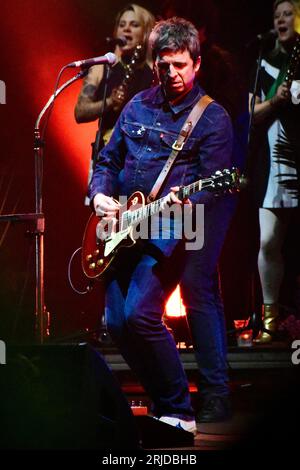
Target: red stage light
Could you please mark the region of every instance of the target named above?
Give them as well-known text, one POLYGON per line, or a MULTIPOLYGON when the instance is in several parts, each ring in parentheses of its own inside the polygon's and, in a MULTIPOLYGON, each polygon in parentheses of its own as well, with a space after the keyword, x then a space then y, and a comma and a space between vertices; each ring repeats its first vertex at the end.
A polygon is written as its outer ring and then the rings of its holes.
MULTIPOLYGON (((41 2, 34 0, 13 2, 13 9, 10 2, 4 2, 1 6, 1 14, 3 19, 1 36, 5 45, 6 67, 14 71, 13 82, 7 83, 8 93, 12 90, 22 90, 25 104, 32 115, 37 117, 39 113, 53 92, 56 78, 61 67, 74 60, 90 55, 91 45, 87 42, 91 39, 85 35, 78 35, 79 29, 85 30, 86 24, 86 17, 82 16, 72 0, 64 0, 64 2, 41 2)), ((54 140, 59 152, 63 155, 63 163, 67 166, 70 177, 76 179, 75 184, 79 191, 85 191, 87 184, 87 179, 91 149, 90 144, 94 139, 97 123, 79 126, 74 119, 74 109, 81 83, 77 83, 65 91, 57 99, 46 138, 46 142, 54 140)), ((16 115, 25 115, 24 110, 16 109, 16 115)), ((63 80, 70 77, 65 73, 63 80)))

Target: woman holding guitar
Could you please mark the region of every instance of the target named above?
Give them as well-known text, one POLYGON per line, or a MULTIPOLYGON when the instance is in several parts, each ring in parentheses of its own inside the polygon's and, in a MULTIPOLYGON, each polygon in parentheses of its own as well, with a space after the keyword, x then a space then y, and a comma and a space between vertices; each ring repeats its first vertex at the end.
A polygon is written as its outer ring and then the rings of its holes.
POLYGON ((135 4, 129 4, 120 11, 117 15, 114 28, 113 41, 116 45, 114 52, 118 58, 118 62, 112 67, 107 85, 107 97, 104 111, 104 104, 103 97, 105 85, 105 69, 103 65, 98 65, 91 67, 85 79, 75 107, 75 118, 77 123, 86 123, 101 118, 101 135, 98 131, 93 148, 92 160, 94 164, 98 152, 108 141, 116 121, 124 105, 138 92, 151 86, 153 78, 151 56, 148 46, 148 37, 154 25, 154 17, 147 9, 135 4))
MULTIPOLYGON (((263 297, 263 327, 255 341, 258 345, 271 342, 278 325, 278 305, 279 293, 284 271, 284 265, 281 252, 288 225, 298 213, 299 201, 299 182, 300 138, 299 133, 300 111, 299 100, 296 99, 299 93, 300 66, 300 39, 295 29, 295 23, 297 15, 297 3, 293 0, 276 0, 273 7, 274 15, 274 27, 277 38, 273 49, 264 53, 262 59, 257 95, 255 99, 254 114, 254 132, 251 137, 253 146, 252 155, 252 182, 259 200, 260 247, 258 259, 258 265, 263 297)), ((250 93, 250 104, 253 97, 250 93)))

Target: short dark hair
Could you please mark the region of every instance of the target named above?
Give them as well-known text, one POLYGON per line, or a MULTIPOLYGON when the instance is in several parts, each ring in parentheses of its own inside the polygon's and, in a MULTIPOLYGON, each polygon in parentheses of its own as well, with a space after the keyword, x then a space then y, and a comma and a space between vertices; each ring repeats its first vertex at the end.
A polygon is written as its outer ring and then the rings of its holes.
POLYGON ((174 17, 169 19, 160 21, 156 24, 151 33, 149 39, 152 50, 153 58, 155 60, 158 53, 164 50, 170 50, 175 52, 179 51, 188 50, 194 63, 195 63, 200 54, 200 42, 198 32, 195 26, 189 21, 178 17, 174 17))

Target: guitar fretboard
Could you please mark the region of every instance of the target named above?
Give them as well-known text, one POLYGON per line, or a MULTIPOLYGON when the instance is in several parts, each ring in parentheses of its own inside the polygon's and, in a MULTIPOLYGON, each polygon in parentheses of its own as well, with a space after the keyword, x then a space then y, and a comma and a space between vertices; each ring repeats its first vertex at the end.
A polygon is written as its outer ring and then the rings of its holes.
MULTIPOLYGON (((135 225, 148 218, 160 212, 165 205, 167 199, 167 195, 153 202, 134 210, 128 211, 123 214, 122 222, 122 226, 128 227, 131 225, 135 225)), ((175 195, 181 200, 188 198, 192 194, 200 191, 206 188, 215 186, 215 180, 211 178, 203 179, 186 186, 182 187, 175 195)))
POLYGON ((295 77, 295 75, 297 71, 298 66, 300 57, 300 36, 297 36, 296 42, 294 46, 288 66, 285 77, 284 81, 287 82, 289 88, 291 84, 295 77))

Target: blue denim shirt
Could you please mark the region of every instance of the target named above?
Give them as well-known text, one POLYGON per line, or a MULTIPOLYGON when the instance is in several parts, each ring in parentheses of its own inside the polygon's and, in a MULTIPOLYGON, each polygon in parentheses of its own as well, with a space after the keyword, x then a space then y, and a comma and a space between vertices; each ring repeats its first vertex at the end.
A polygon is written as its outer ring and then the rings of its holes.
MULTIPOLYGON (((118 194, 129 196, 135 191, 141 191, 147 196, 150 192, 163 166, 171 152, 172 146, 192 108, 205 92, 196 83, 191 91, 187 94, 181 102, 173 106, 166 102, 164 95, 160 86, 146 90, 136 95, 126 106, 120 115, 109 143, 100 152, 89 189, 89 196, 91 200, 98 192, 109 196, 118 194)), ((232 128, 231 121, 226 111, 218 103, 214 102, 207 107, 178 156, 169 174, 166 179, 160 195, 166 195, 172 186, 189 184, 201 178, 211 176, 214 172, 231 166, 232 150, 232 128)), ((214 196, 205 190, 190 197, 193 203, 208 203, 214 196)))
MULTIPOLYGON (((174 106, 166 102, 164 95, 160 86, 146 90, 138 94, 126 105, 117 122, 109 143, 101 150, 89 188, 89 196, 91 200, 98 193, 102 193, 108 196, 129 196, 136 191, 141 191, 147 196, 150 192, 172 150, 172 146, 192 108, 204 93, 197 83, 182 101, 174 106)), ((209 177, 217 170, 230 167, 232 155, 232 128, 231 121, 226 111, 217 102, 212 102, 206 109, 176 159, 165 181, 159 196, 167 194, 172 186, 187 185, 202 178, 209 177)), ((151 231, 150 241, 166 255, 170 255, 178 242, 178 234, 181 230, 182 220, 174 218, 166 229, 161 224, 157 231, 151 231)), ((211 204, 215 197, 211 192, 204 190, 189 197, 193 203, 200 203, 211 204)))

